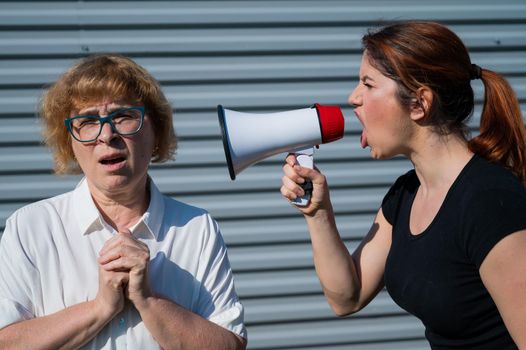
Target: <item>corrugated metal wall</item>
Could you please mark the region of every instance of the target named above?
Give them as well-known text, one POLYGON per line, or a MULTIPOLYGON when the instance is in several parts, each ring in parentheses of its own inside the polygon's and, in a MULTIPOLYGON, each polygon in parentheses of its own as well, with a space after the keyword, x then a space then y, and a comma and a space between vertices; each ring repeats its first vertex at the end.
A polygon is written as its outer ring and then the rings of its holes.
MULTIPOLYGON (((315 102, 345 106, 346 136, 342 141, 322 146, 316 156, 316 162, 328 175, 341 234, 350 248, 354 248, 368 228, 370 222, 391 182, 409 167, 408 161, 398 159, 380 162, 369 161, 368 151, 359 148, 359 126, 346 104, 346 98, 356 83, 360 58, 360 38, 366 29, 384 20, 425 19, 443 21, 458 33, 470 48, 475 63, 507 74, 523 105, 526 98, 526 2, 507 0, 449 1, 298 1, 37 1, 0 2, 0 232, 11 212, 24 204, 70 190, 79 177, 57 177, 51 174, 51 154, 40 144, 39 123, 35 117, 36 105, 43 85, 51 82, 77 58, 93 52, 114 51, 129 55, 152 72, 161 82, 175 109, 175 124, 180 140, 177 161, 152 167, 151 173, 163 192, 207 209, 219 220, 227 243, 239 293, 246 307, 250 349, 427 349, 419 321, 400 310, 384 291, 360 314, 340 320, 332 315, 322 295, 313 267, 308 236, 303 219, 280 197, 279 190, 283 156, 274 157, 243 172, 234 183, 230 181, 225 163, 215 108, 217 104, 249 112, 279 111, 305 107, 315 102)), ((478 83, 476 116, 480 113, 482 87, 478 83)))

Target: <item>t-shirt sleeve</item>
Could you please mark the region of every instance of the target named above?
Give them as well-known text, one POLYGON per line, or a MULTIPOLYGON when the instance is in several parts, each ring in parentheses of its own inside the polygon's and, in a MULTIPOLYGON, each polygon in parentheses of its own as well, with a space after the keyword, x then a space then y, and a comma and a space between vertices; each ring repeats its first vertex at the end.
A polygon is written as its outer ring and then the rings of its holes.
POLYGON ((207 215, 208 237, 200 259, 201 283, 197 308, 197 313, 211 321, 245 338, 248 336, 244 324, 244 309, 238 298, 235 288, 233 275, 227 253, 226 246, 222 238, 217 222, 207 215))
POLYGON ((510 190, 502 189, 492 189, 478 192, 473 198, 468 209, 466 223, 466 227, 463 231, 463 240, 466 252, 471 261, 479 268, 487 255, 496 244, 502 239, 510 234, 526 229, 526 196, 522 195, 510 190))
POLYGON ((33 285, 34 281, 38 281, 38 273, 28 257, 18 235, 17 228, 17 218, 16 213, 7 220, 5 229, 0 244, 0 329, 19 321, 30 319, 34 317, 33 312, 32 294, 34 290, 33 285))
POLYGON ((399 205, 404 186, 408 179, 411 175, 411 172, 409 172, 399 177, 396 181, 391 187, 383 199, 381 207, 382 208, 382 212, 387 221, 393 226, 395 223, 397 215, 399 205))

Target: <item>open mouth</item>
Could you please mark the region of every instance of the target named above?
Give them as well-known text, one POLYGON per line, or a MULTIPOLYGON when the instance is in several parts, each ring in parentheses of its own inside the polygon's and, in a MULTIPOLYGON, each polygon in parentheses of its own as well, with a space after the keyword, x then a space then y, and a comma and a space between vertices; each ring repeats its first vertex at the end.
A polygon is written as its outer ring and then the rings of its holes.
POLYGON ((115 157, 117 158, 104 159, 99 162, 102 164, 107 165, 112 164, 116 164, 121 162, 125 160, 125 158, 123 157, 115 157))

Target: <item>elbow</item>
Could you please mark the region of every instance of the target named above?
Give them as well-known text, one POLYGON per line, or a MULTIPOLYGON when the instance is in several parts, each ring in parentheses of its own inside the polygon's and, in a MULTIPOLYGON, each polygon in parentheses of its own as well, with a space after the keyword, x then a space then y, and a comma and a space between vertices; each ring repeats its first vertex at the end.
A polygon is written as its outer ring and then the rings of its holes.
POLYGON ((332 307, 332 309, 335 315, 340 318, 344 318, 353 314, 358 311, 353 309, 345 308, 338 308, 332 307))
POLYGON ((353 302, 349 302, 344 304, 338 304, 333 302, 329 302, 331 308, 334 313, 337 317, 342 318, 346 317, 357 312, 362 308, 360 307, 359 307, 358 303, 353 302))
POLYGON ((335 293, 324 289, 324 293, 329 304, 331 308, 335 315, 342 318, 348 316, 357 312, 363 307, 358 293, 335 293))

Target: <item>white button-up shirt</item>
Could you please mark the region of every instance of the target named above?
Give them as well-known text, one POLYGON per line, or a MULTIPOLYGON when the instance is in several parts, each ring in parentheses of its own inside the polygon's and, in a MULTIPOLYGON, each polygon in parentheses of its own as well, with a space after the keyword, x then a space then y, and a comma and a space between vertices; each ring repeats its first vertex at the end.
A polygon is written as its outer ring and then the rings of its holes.
MULTIPOLYGON (((98 290, 98 254, 105 241, 118 233, 103 220, 92 199, 85 178, 74 191, 28 205, 18 210, 7 220, 0 246, 0 328, 21 320, 48 315, 73 305, 94 299, 98 290)), ((246 332, 243 322, 243 308, 237 296, 225 245, 217 224, 205 210, 188 205, 162 195, 150 179, 150 205, 142 217, 130 230, 136 238, 148 245, 151 258, 149 269, 150 282, 154 291, 168 298, 183 307, 245 338, 246 332)), ((143 323, 138 312, 130 303, 126 303, 125 309, 101 330, 84 348, 89 349, 158 349, 159 347, 143 323)))

